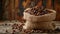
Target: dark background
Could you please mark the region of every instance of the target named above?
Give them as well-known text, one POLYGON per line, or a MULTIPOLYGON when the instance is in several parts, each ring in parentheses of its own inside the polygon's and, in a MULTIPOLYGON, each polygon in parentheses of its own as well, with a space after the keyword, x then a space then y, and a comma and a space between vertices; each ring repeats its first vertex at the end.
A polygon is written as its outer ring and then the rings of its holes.
MULTIPOLYGON (((23 11, 26 9, 22 6, 22 2, 26 0, 7 0, 3 1, 5 0, 0 0, 0 20, 13 20, 18 19, 16 20, 21 20, 22 16, 23 16, 23 11), (5 4, 6 4, 6 5, 5 6, 5 4)), ((56 18, 57 19, 54 19, 59 21, 60 19, 60 0, 42 0, 43 2, 43 4, 41 4, 47 8, 51 9, 56 10, 57 13, 56 18)))

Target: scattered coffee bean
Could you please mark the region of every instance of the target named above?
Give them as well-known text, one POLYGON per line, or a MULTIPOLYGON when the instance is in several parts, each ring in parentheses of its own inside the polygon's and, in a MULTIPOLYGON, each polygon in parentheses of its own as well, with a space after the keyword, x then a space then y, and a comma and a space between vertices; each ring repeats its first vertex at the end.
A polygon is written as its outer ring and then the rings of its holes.
POLYGON ((8 30, 5 31, 8 32, 8 30))
POLYGON ((12 34, 15 34, 13 31, 12 34))
POLYGON ((60 32, 60 29, 58 27, 57 29, 56 27, 55 32, 60 32))
POLYGON ((13 24, 14 27, 12 27, 13 33, 12 34, 14 34, 14 32, 17 32, 14 30, 20 31, 18 32, 24 32, 29 34, 30 33, 47 33, 56 32, 60 32, 60 29, 58 28, 53 31, 52 30, 48 30, 38 29, 26 30, 23 29, 23 25, 25 24, 13 24), (16 27, 16 29, 14 28, 16 27), (18 26, 16 26, 16 25, 17 25, 18 26), (24 31, 22 31, 22 30, 23 30, 24 31))
POLYGON ((5 23, 5 26, 7 26, 7 23, 5 23))

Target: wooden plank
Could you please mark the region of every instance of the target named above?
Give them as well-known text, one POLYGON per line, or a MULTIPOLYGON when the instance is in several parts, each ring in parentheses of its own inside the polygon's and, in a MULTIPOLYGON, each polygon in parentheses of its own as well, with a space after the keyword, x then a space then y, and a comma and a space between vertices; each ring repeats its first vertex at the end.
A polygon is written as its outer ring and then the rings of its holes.
POLYGON ((19 5, 19 0, 15 0, 15 20, 18 20, 19 15, 18 17, 19 5))
POLYGON ((46 8, 52 9, 52 0, 47 0, 46 4, 46 8))
POLYGON ((57 13, 56 16, 56 20, 60 21, 60 7, 59 0, 55 0, 54 5, 55 9, 57 13))

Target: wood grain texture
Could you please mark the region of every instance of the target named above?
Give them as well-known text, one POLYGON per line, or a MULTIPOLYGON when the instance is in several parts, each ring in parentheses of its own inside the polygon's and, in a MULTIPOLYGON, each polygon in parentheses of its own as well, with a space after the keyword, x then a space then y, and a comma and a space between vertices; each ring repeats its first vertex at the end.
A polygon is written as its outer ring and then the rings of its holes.
POLYGON ((56 0, 55 0, 54 7, 57 13, 56 16, 56 20, 59 20, 60 22, 60 4, 58 2, 60 1, 56 0))
MULTIPOLYGON (((8 18, 7 18, 8 20, 13 20, 13 19, 16 19, 17 20, 18 19, 18 20, 23 20, 21 19, 22 16, 20 17, 20 16, 18 16, 17 12, 18 12, 19 9, 19 0, 8 0, 8 2, 6 2, 6 3, 8 3, 7 5, 5 5, 5 1, 3 0, 2 4, 3 4, 3 6, 4 8, 3 9, 4 11, 8 11, 8 18), (6 7, 7 6, 7 8, 6 7)), ((56 10, 57 13, 56 18, 55 20, 60 20, 60 3, 59 0, 54 0, 54 8, 56 10)), ((46 2, 46 8, 52 9, 52 0, 47 0, 47 2, 46 2)), ((30 0, 27 0, 27 2, 23 2, 22 4, 23 4, 24 8, 26 7, 26 5, 30 3, 30 0), (28 2, 29 1, 29 2, 28 2)), ((42 0, 39 1, 36 6, 39 6, 39 7, 42 6, 42 0)), ((4 15, 4 13, 3 14, 4 15)), ((6 0, 7 1, 7 0, 6 0)))

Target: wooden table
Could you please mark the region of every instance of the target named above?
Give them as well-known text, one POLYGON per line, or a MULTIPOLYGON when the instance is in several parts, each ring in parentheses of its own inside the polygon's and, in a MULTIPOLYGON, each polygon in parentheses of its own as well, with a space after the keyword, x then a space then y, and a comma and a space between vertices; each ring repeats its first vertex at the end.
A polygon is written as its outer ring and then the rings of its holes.
MULTIPOLYGON (((12 24, 14 24, 14 23, 19 23, 20 24, 21 22, 18 21, 17 22, 13 20, 13 21, 3 21, 3 22, 0 22, 0 34, 11 34, 12 31, 11 30, 12 30, 12 27, 11 26, 12 24), (11 25, 6 26, 4 25, 5 24, 7 23, 7 24, 11 24, 11 25), (7 29, 9 30, 9 32, 6 33, 5 31, 7 29), (3 25, 2 25, 3 24, 3 25), (3 30, 3 31, 2 31, 3 30), (11 31, 11 32, 10 31, 11 31), (9 32, 10 32, 10 33, 9 32)), ((60 34, 60 32, 57 33, 31 33, 31 34, 60 34)), ((51 21, 54 22, 56 24, 56 27, 59 27, 60 28, 60 21, 51 21)), ((26 34, 27 33, 17 32, 15 34, 26 34)))

